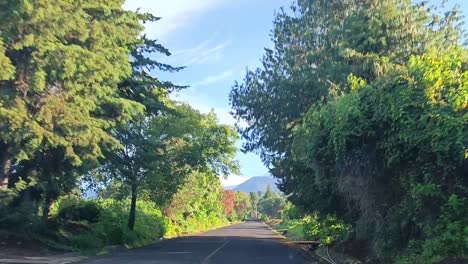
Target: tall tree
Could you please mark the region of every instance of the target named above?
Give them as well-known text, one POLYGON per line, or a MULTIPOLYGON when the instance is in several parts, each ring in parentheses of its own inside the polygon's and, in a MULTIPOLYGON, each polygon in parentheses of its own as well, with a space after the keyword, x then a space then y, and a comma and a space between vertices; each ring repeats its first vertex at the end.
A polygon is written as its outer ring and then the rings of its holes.
POLYGON ((258 152, 266 164, 272 165, 274 175, 281 178, 281 188, 288 193, 294 192, 288 184, 297 185, 293 174, 308 174, 299 166, 295 166, 291 156, 292 132, 302 123, 302 117, 313 105, 327 102, 339 94, 349 91, 347 84, 349 77, 356 82, 370 81, 381 75, 392 65, 405 64, 410 54, 421 54, 430 47, 458 44, 460 34, 458 22, 460 18, 458 10, 448 12, 442 16, 433 15, 425 4, 413 4, 411 0, 367 0, 363 1, 345 0, 298 0, 292 7, 290 12, 281 10, 275 19, 272 33, 273 49, 267 49, 263 58, 263 67, 247 72, 242 83, 237 83, 233 86, 230 97, 235 116, 247 122, 248 126, 240 131, 246 142, 244 146, 245 150, 258 152))
POLYGON ((256 218, 258 218, 258 203, 260 198, 258 194, 259 193, 254 192, 250 192, 249 195, 252 208, 253 216, 256 218))
POLYGON ((103 3, 89 0, 81 1, 59 0, 17 1, 1 0, 0 5, 0 64, 0 128, 2 132, 0 136, 0 174, 1 190, 14 187, 16 182, 33 178, 40 182, 37 186, 43 194, 44 214, 47 218, 49 204, 62 192, 76 182, 76 175, 96 165, 98 160, 103 154, 103 150, 119 146, 119 142, 106 131, 119 122, 127 120, 144 109, 140 104, 119 96, 118 84, 131 73, 128 47, 134 44, 143 28, 140 23, 139 14, 122 9, 123 0, 110 0, 103 3))
POLYGON ((229 216, 230 215, 232 214, 234 207, 235 196, 235 192, 231 190, 224 190, 223 201, 223 205, 225 214, 229 216))
MULTIPOLYGON (((245 150, 259 152, 264 162, 270 166, 272 174, 279 178, 279 188, 287 194, 290 200, 310 211, 317 210, 323 214, 335 214, 354 224, 355 237, 369 240, 374 254, 380 259, 395 255, 405 249, 430 255, 439 250, 448 256, 448 251, 464 254, 460 245, 462 234, 459 223, 465 221, 455 216, 446 217, 450 207, 466 211, 464 181, 466 157, 462 150, 465 140, 461 136, 467 128, 466 121, 465 48, 458 46, 464 37, 458 8, 441 13, 423 3, 416 4, 409 0, 315 1, 298 0, 289 12, 282 11, 277 16, 273 33, 274 48, 266 50, 261 68, 247 72, 243 83, 236 83, 231 93, 231 101, 235 116, 246 121, 248 126, 240 131, 247 142, 245 150), (450 250, 439 247, 447 237, 451 237, 450 250)), ((435 262, 426 259, 420 263, 435 262)))
POLYGON ((252 211, 252 207, 250 205, 250 198, 248 194, 244 192, 238 191, 235 194, 234 205, 234 209, 236 212, 238 219, 243 220, 245 220, 252 211))
MULTIPOLYGON (((197 223, 197 226, 203 225, 208 226, 216 225, 217 223, 221 223, 226 220, 226 216, 224 212, 224 208, 222 203, 223 195, 223 189, 221 185, 221 182, 217 176, 211 173, 203 173, 195 171, 184 179, 184 183, 180 187, 177 192, 172 198, 169 203, 165 206, 164 213, 166 217, 178 226, 182 227, 187 226, 191 226, 191 221, 197 223)), ((172 230, 177 234, 186 231, 184 230, 172 230)))
POLYGON ((187 105, 181 104, 176 104, 173 109, 173 113, 149 117, 132 123, 118 131, 116 135, 123 146, 120 150, 107 155, 108 159, 99 170, 100 174, 104 176, 107 182, 120 182, 131 198, 131 205, 128 226, 132 231, 135 221, 136 202, 139 192, 143 192, 163 207, 170 200, 184 180, 191 172, 196 171, 203 173, 211 173, 216 175, 227 174, 238 169, 234 160, 236 135, 232 128, 217 123, 216 117, 213 113, 202 114, 187 105))

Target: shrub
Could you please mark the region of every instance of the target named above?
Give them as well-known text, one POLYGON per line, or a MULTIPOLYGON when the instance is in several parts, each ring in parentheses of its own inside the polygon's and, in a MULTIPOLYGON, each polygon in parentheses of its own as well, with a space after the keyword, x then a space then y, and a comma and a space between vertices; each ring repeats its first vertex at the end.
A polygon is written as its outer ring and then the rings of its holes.
POLYGON ((128 230, 127 223, 129 212, 130 204, 129 200, 118 201, 113 199, 89 200, 85 201, 76 199, 61 199, 55 204, 53 212, 60 221, 60 226, 56 234, 57 238, 54 242, 76 250, 94 250, 99 249, 107 245, 119 245, 124 244, 132 247, 144 245, 162 237, 165 233, 167 229, 167 221, 155 204, 148 201, 137 201, 136 222, 133 231, 128 230))
MULTIPOLYGON (((421 263, 438 263, 448 257, 456 259, 460 259, 460 264, 462 259, 466 259, 466 252, 468 252, 468 234, 467 217, 468 213, 467 200, 456 195, 451 195, 443 207, 441 214, 436 224, 432 230, 428 230, 428 238, 424 240, 411 240, 408 252, 404 255, 397 257, 397 264, 421 263)), ((458 263, 454 261, 452 263, 458 263)))
POLYGON ((304 217, 304 213, 302 209, 302 208, 299 207, 292 204, 291 202, 287 201, 284 207, 281 211, 281 219, 285 220, 289 220, 300 219, 304 217))
POLYGON ((77 202, 68 206, 60 208, 58 212, 58 216, 61 220, 82 221, 87 221, 91 223, 94 223, 98 221, 101 210, 100 206, 93 201, 89 201, 77 200, 77 202))
POLYGON ((319 217, 317 214, 312 214, 314 215, 307 216, 303 219, 304 223, 303 234, 304 232, 304 238, 310 240, 316 240, 326 245, 330 245, 342 240, 346 238, 350 229, 351 228, 342 221, 338 219, 334 216, 329 215, 324 218, 319 217))

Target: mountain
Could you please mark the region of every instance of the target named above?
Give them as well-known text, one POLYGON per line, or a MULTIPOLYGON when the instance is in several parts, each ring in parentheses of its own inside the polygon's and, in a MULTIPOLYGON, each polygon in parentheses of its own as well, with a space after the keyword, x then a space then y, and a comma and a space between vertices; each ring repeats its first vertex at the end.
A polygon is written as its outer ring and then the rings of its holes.
POLYGON ((267 176, 257 176, 251 178, 243 183, 234 188, 233 190, 238 191, 246 192, 247 193, 260 191, 264 193, 266 190, 268 185, 269 186, 270 186, 273 192, 280 192, 276 186, 276 181, 274 178, 267 176))

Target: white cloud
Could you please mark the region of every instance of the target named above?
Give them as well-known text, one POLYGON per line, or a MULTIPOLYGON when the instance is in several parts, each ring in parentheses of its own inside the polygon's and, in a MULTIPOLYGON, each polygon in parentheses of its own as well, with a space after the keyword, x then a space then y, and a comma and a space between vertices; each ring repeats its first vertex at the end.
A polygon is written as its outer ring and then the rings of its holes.
POLYGON ((173 51, 172 54, 168 59, 168 63, 175 64, 182 64, 183 66, 187 66, 204 64, 212 62, 220 61, 223 57, 225 48, 231 44, 229 40, 224 41, 220 43, 214 43, 213 38, 209 39, 204 41, 194 47, 185 49, 177 50, 173 51))
POLYGON ((212 75, 206 77, 200 81, 193 84, 191 85, 194 87, 199 86, 203 86, 212 84, 217 83, 221 81, 225 80, 233 76, 233 71, 229 70, 225 71, 224 71, 218 74, 212 75))
POLYGON ((225 187, 229 187, 236 186, 248 180, 251 177, 236 175, 237 174, 232 174, 228 176, 227 177, 227 178, 222 177, 220 178, 222 186, 225 187))
POLYGON ((203 113, 207 113, 212 111, 216 114, 218 121, 222 124, 233 126, 236 125, 241 128, 245 128, 248 124, 243 120, 237 121, 230 113, 231 109, 228 107, 214 107, 209 103, 197 97, 195 90, 194 91, 192 87, 184 91, 185 92, 181 94, 172 94, 174 100, 184 102, 190 104, 193 108, 198 110, 203 113))
POLYGON ((163 18, 156 23, 148 24, 145 32, 152 36, 151 37, 166 41, 171 38, 174 32, 190 24, 194 20, 211 10, 219 6, 225 2, 221 0, 203 0, 199 1, 195 0, 127 0, 124 5, 124 8, 128 10, 135 10, 139 8, 143 12, 148 12, 154 15, 163 18))
POLYGON ((235 119, 229 112, 230 110, 226 108, 213 107, 208 104, 197 102, 194 100, 189 100, 191 99, 186 100, 182 99, 181 101, 183 101, 188 103, 194 108, 198 110, 203 113, 207 113, 211 111, 212 111, 216 114, 218 121, 222 124, 234 126, 237 123, 235 119))

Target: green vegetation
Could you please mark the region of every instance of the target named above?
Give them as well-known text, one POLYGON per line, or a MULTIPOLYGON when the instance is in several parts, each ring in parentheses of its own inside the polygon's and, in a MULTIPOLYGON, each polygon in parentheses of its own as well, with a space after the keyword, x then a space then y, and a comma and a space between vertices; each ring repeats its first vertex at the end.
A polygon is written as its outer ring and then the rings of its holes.
POLYGON ((341 221, 335 217, 329 215, 325 217, 321 218, 316 214, 310 216, 306 216, 303 220, 303 230, 304 238, 308 240, 316 241, 320 241, 323 245, 331 245, 337 242, 345 239, 349 230, 349 227, 341 221))
POLYGON ((287 230, 284 235, 288 240, 299 241, 304 240, 304 221, 301 220, 303 219, 296 219, 294 220, 284 220, 280 223, 271 227, 276 230, 287 230))
MULTIPOLYGON (((154 59, 162 55, 169 56, 170 52, 156 41, 142 35, 145 23, 157 22, 158 18, 150 14, 127 11, 122 8, 124 0, 94 1, 43 0, 35 1, 19 1, 0 0, 0 16, 0 130, 0 236, 38 239, 53 247, 71 250, 99 250, 107 245, 124 244, 132 247, 149 243, 166 235, 177 235, 208 229, 228 223, 222 203, 223 195, 218 177, 237 171, 237 164, 234 159, 238 135, 232 127, 219 124, 214 113, 203 114, 186 105, 170 99, 170 94, 184 88, 158 79, 153 73, 160 71, 174 72, 183 69, 160 63, 154 59), (97 200, 83 200, 80 191, 86 184, 98 192, 97 200)), ((236 201, 240 215, 247 214, 240 201, 236 201)))
POLYGON ((260 152, 264 161, 279 180, 279 186, 291 202, 312 216, 304 229, 309 238, 319 238, 322 242, 363 241, 369 254, 366 260, 376 263, 434 263, 455 258, 466 259, 468 230, 467 205, 468 193, 467 149, 468 143, 468 51, 462 43, 464 34, 460 27, 462 19, 458 10, 440 10, 408 0, 318 1, 297 1, 290 11, 280 11, 274 23, 273 38, 274 48, 266 50, 263 60, 263 67, 247 73, 243 82, 234 84, 230 98, 236 116, 251 125, 240 131, 247 142, 244 147, 251 151, 260 152))
POLYGON ((169 220, 167 236, 175 236, 199 232, 228 224, 227 216, 224 212, 223 199, 223 189, 221 186, 220 181, 216 179, 214 175, 205 173, 195 172, 187 178, 185 182, 173 198, 170 203, 165 209, 164 213, 169 220))
POLYGON ((246 194, 245 198, 246 204, 250 209, 250 215, 255 218, 260 219, 267 220, 281 217, 282 215, 286 213, 287 207, 291 203, 287 203, 286 198, 281 193, 277 192, 273 192, 270 186, 268 186, 264 194, 260 193, 252 192, 247 196, 246 194))
POLYGON ((285 197, 283 196, 279 193, 272 192, 270 186, 268 186, 265 193, 258 202, 258 209, 262 216, 268 218, 275 218, 280 217, 281 213, 281 210, 285 207, 286 201, 285 197))
POLYGON ((230 221, 237 221, 239 220, 243 221, 247 219, 253 212, 252 207, 250 202, 250 198, 248 194, 240 191, 224 190, 222 203, 223 203, 225 213, 230 221))
POLYGON ((52 222, 51 234, 48 233, 50 246, 72 250, 98 250, 107 245, 126 245, 130 247, 140 246, 153 242, 165 234, 167 227, 167 221, 155 204, 148 201, 138 201, 137 208, 136 224, 133 230, 129 230, 127 223, 130 205, 130 200, 119 201, 112 199, 89 200, 67 199, 63 198, 55 203, 52 212, 50 221, 52 222))
POLYGON ((184 69, 161 63, 154 59, 171 54, 162 44, 142 34, 146 23, 159 21, 154 15, 123 10, 124 0, 47 0, 25 1, 0 0, 0 166, 0 236, 36 239, 54 248, 95 251, 110 245, 140 246, 161 238, 197 232, 253 217, 265 219, 284 218, 278 228, 286 228, 290 238, 317 240, 328 246, 338 247, 351 243, 362 245, 367 255, 361 259, 371 263, 439 263, 468 257, 468 53, 459 10, 442 10, 427 6, 426 2, 407 0, 296 0, 289 11, 282 10, 276 15, 272 37, 274 48, 266 50, 261 68, 247 72, 243 82, 234 84, 230 97, 235 117, 249 125, 239 130, 246 141, 245 150, 259 153, 279 182, 278 186, 285 194, 273 193, 269 187, 264 194, 223 191, 218 178, 239 171, 235 159, 237 134, 234 127, 219 124, 214 113, 203 114, 188 105, 172 100, 171 94, 185 87, 159 80, 155 74, 161 71, 174 72, 184 69), (81 195, 84 185, 98 192, 97 199, 84 200, 81 195))

